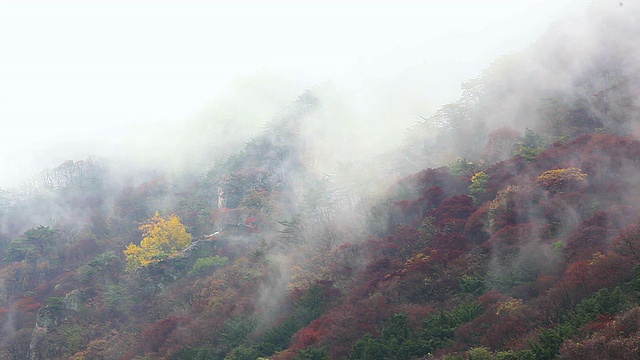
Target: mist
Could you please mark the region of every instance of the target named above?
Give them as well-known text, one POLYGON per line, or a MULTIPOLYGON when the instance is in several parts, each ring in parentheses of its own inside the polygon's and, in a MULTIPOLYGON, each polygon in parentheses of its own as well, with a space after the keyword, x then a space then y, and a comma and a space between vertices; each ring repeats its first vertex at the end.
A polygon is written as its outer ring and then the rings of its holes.
POLYGON ((0 61, 2 106, 0 116, 9 126, 2 140, 2 187, 16 187, 45 168, 52 168, 69 159, 80 159, 93 155, 120 163, 132 162, 139 166, 158 166, 173 169, 203 165, 197 154, 222 152, 243 143, 306 89, 315 89, 327 109, 314 132, 331 132, 332 126, 323 127, 321 121, 335 121, 343 127, 338 133, 363 133, 342 144, 353 148, 335 147, 336 152, 362 155, 394 146, 408 126, 460 96, 459 84, 477 75, 493 59, 507 52, 519 50, 557 19, 582 12, 585 6, 576 2, 529 2, 516 5, 466 3, 417 7, 405 2, 393 7, 376 1, 363 8, 354 4, 312 3, 307 6, 285 2, 264 5, 246 2, 206 7, 190 3, 180 7, 167 1, 152 8, 104 3, 87 4, 64 2, 59 4, 3 2, 1 43, 7 55, 0 61))
POLYGON ((492 320, 531 308, 531 327, 518 328, 518 352, 551 325, 564 321, 559 309, 569 311, 593 290, 627 281, 634 259, 619 249, 622 240, 633 254, 637 246, 618 236, 636 217, 638 197, 638 85, 638 5, 604 1, 594 3, 531 1, 514 4, 465 2, 453 5, 369 4, 366 8, 350 3, 230 3, 207 7, 201 4, 160 2, 155 8, 119 4, 1 5, 0 29, 22 34, 0 39, 12 54, 0 60, 0 74, 9 80, 0 87, 0 115, 9 124, 1 145, 0 193, 0 303, 3 339, 0 358, 60 358, 74 356, 113 358, 256 358, 292 359, 306 350, 324 352, 320 358, 357 358, 358 348, 424 337, 432 315, 445 322, 452 306, 471 306, 462 323, 448 324, 436 342, 424 341, 413 355, 426 356, 454 341, 468 341, 457 349, 502 350, 480 330, 460 340, 458 333, 502 322, 492 320), (576 268, 580 276, 593 271, 608 272, 577 291, 569 277, 576 268), (386 336, 400 315, 411 322, 398 338, 386 336))

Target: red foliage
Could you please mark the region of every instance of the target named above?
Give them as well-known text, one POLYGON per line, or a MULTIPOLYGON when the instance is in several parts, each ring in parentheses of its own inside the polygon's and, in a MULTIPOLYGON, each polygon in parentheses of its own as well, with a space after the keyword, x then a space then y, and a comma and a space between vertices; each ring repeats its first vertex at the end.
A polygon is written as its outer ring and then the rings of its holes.
POLYGON ((541 307, 547 307, 558 312, 566 311, 576 305, 585 297, 605 287, 611 288, 629 279, 633 265, 630 261, 614 253, 609 252, 605 254, 596 254, 591 260, 578 261, 571 264, 564 272, 561 276, 559 281, 553 288, 549 290, 545 297, 537 299, 541 307))
POLYGON ((531 293, 531 297, 539 296, 544 294, 558 282, 558 276, 556 275, 542 274, 544 275, 539 276, 536 281, 532 286, 530 290, 532 294, 531 293))
POLYGON ((518 224, 520 225, 507 226, 502 228, 491 236, 491 237, 488 241, 492 249, 493 254, 497 257, 499 261, 508 260, 514 254, 518 252, 521 246, 533 240, 533 236, 535 235, 534 226, 530 224, 518 224))
POLYGON ((501 349, 512 340, 524 335, 529 330, 519 320, 508 315, 504 315, 493 312, 488 313, 469 323, 463 325, 455 331, 456 340, 464 342, 468 344, 478 344, 496 350, 501 349))
POLYGON ((27 297, 19 299, 12 306, 15 310, 27 313, 34 313, 38 311, 42 304, 36 301, 31 297, 27 297))
POLYGON ((8 308, 3 308, 0 312, 0 321, 5 324, 11 324, 12 327, 16 329, 20 329, 24 327, 33 327, 35 323, 36 315, 42 304, 31 297, 25 297, 16 301, 8 308))
POLYGON ((488 141, 484 149, 484 155, 489 163, 493 163, 511 158, 515 149, 517 142, 522 138, 519 132, 513 129, 507 127, 503 127, 489 133, 488 137, 488 141))
POLYGON ((436 187, 442 189, 444 196, 452 196, 466 193, 467 191, 468 184, 452 175, 447 168, 440 168, 438 169, 427 169, 406 178, 402 183, 406 185, 414 185, 419 191, 419 193, 425 194, 428 189, 436 187))
POLYGON ((67 258, 69 262, 74 263, 79 263, 88 261, 92 257, 96 255, 101 251, 101 247, 98 243, 92 236, 88 238, 83 238, 76 243, 67 250, 67 258))
POLYGON ((393 269, 392 264, 392 259, 386 257, 381 259, 380 259, 369 264, 366 268, 366 273, 371 276, 375 276, 379 277, 384 275, 388 273, 393 269))
POLYGON ((564 273, 562 276, 562 281, 563 285, 567 286, 573 289, 587 289, 590 285, 590 265, 589 261, 583 260, 583 261, 574 262, 570 266, 564 273))
POLYGON ((505 301, 508 297, 494 290, 495 291, 489 291, 478 297, 478 303, 487 309, 497 306, 500 301, 505 301))
MULTIPOLYGON (((401 200, 395 203, 396 217, 407 225, 391 228, 387 238, 370 240, 363 247, 370 262, 360 273, 342 308, 334 309, 295 335, 296 348, 327 345, 333 359, 344 357, 356 340, 366 332, 377 334, 390 314, 413 307, 420 311, 413 316, 413 327, 431 312, 430 304, 451 299, 458 289, 460 276, 472 266, 482 270, 484 265, 474 265, 463 255, 482 240, 491 249, 499 267, 500 259, 510 266, 514 254, 520 254, 524 246, 539 240, 546 243, 566 239, 563 254, 568 268, 559 276, 552 260, 553 254, 541 251, 538 255, 548 257, 547 262, 543 261, 537 280, 511 290, 527 302, 502 307, 511 300, 496 292, 486 293, 478 299, 486 308, 485 315, 473 322, 464 325, 456 331, 456 339, 474 347, 479 344, 495 349, 526 347, 526 340, 535 337, 534 329, 575 307, 583 298, 604 287, 616 286, 628 278, 632 264, 630 250, 620 255, 607 253, 611 239, 635 211, 627 206, 632 201, 624 198, 619 208, 593 213, 594 203, 602 209, 621 200, 629 190, 640 190, 640 184, 634 184, 640 156, 639 142, 610 135, 596 136, 586 135, 568 144, 555 144, 530 164, 522 158, 516 158, 496 164, 485 172, 490 176, 487 186, 489 199, 510 185, 519 185, 502 214, 488 203, 477 209, 466 194, 468 185, 443 170, 426 170, 403 181, 401 185, 416 189, 421 197, 401 200), (577 187, 560 194, 549 194, 533 184, 533 179, 547 170, 577 167, 589 175, 586 189, 577 187), (424 239, 425 235, 416 229, 424 214, 433 217, 435 227, 418 251, 410 246, 424 239), (608 147, 620 146, 617 152, 619 158, 609 162, 608 147), (491 238, 487 231, 489 220, 493 225, 491 238)), ((588 331, 600 331, 606 319, 598 319, 588 331)), ((620 250, 619 240, 616 249, 620 250)))
POLYGON ((560 349, 559 359, 592 359, 625 360, 638 359, 640 355, 640 308, 636 307, 619 315, 612 319, 605 317, 600 317, 592 322, 583 327, 583 330, 591 334, 585 339, 580 341, 574 340, 566 341, 560 349))
POLYGON ((286 350, 282 351, 275 354, 269 359, 273 360, 294 360, 297 355, 297 353, 291 350, 286 350))
POLYGON ((636 221, 636 222, 628 226, 622 231, 618 235, 614 242, 614 248, 617 253, 621 255, 629 258, 633 260, 636 264, 640 262, 640 221, 636 221))
POLYGON ((424 191, 423 196, 420 200, 424 202, 426 210, 430 210, 438 207, 445 198, 446 197, 445 192, 441 187, 430 187, 424 191))
POLYGON ((313 339, 313 344, 320 346, 330 344, 329 350, 331 358, 342 358, 347 355, 356 341, 368 332, 378 335, 378 330, 391 314, 392 309, 383 296, 376 294, 362 301, 352 302, 335 309, 311 323, 309 331, 303 329, 296 334, 292 340, 291 349, 301 349, 306 347, 298 335, 309 341, 313 339))
POLYGON ((490 203, 485 203, 472 214, 466 222, 465 225, 464 232, 468 238, 470 238, 475 243, 481 243, 489 239, 491 237, 487 231, 488 227, 488 215, 490 207, 490 203))
POLYGON ((439 233, 434 238, 434 247, 436 247, 440 250, 446 251, 448 253, 447 257, 452 258, 456 257, 471 249, 470 243, 465 235, 458 233, 445 234, 439 233))
POLYGON ((568 263, 590 259, 594 253, 606 251, 608 247, 608 239, 612 234, 613 227, 608 218, 606 212, 598 212, 588 219, 582 222, 582 223, 567 240, 563 252, 564 260, 568 263))
POLYGON ((500 162, 492 166, 485 171, 489 177, 486 188, 487 188, 486 193, 488 198, 493 198, 499 190, 511 185, 516 185, 521 182, 520 178, 525 172, 527 165, 527 163, 525 159, 521 157, 514 157, 509 160, 500 162))
POLYGON ((180 317, 172 317, 158 321, 147 328, 143 331, 142 335, 144 342, 144 350, 147 352, 157 353, 164 347, 168 346, 168 339, 177 328, 180 325, 186 323, 186 318, 180 317))
POLYGON ((390 210, 390 224, 410 224, 413 226, 417 226, 427 213, 438 207, 446 197, 445 191, 440 186, 432 186, 425 190, 420 198, 416 199, 405 199, 394 202, 393 206, 390 210))
POLYGON ((318 344, 328 333, 328 329, 326 326, 326 322, 332 320, 328 319, 317 319, 312 322, 306 327, 300 330, 292 336, 291 343, 289 349, 296 351, 300 349, 304 349, 310 346, 318 344))
POLYGON ((609 314, 605 314, 603 315, 597 315, 596 319, 589 322, 581 327, 581 332, 588 334, 603 330, 613 319, 613 316, 609 314))
POLYGON ((607 195, 601 199, 610 204, 621 203, 632 203, 624 197, 635 193, 630 190, 638 188, 637 178, 640 161, 640 142, 628 138, 605 134, 598 135, 582 135, 569 144, 556 144, 536 158, 531 170, 539 174, 547 170, 571 167, 577 167, 589 175, 588 181, 591 192, 597 195, 607 195))
POLYGON ((442 202, 438 208, 430 213, 440 222, 445 222, 451 219, 460 219, 465 220, 474 212, 476 208, 473 204, 473 201, 471 197, 467 195, 459 195, 457 196, 449 197, 442 202))
POLYGON ((423 320, 434 313, 436 311, 434 307, 428 305, 410 304, 400 304, 397 309, 397 313, 407 314, 408 327, 414 331, 418 331, 420 328, 423 320))
POLYGON ((590 286, 594 287, 598 290, 605 287, 613 287, 621 283, 629 280, 631 276, 634 264, 626 259, 612 252, 599 256, 595 256, 590 262, 590 286))
POLYGON ((239 289, 245 291, 239 291, 237 299, 223 308, 226 317, 236 317, 244 315, 250 315, 255 311, 255 307, 252 296, 255 291, 255 287, 248 287, 245 289, 239 289))

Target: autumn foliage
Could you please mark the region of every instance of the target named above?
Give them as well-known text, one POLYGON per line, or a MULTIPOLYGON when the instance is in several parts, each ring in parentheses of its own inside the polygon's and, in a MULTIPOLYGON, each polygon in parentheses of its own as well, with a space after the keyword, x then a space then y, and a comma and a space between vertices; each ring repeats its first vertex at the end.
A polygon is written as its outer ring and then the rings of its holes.
MULTIPOLYGON (((112 185, 98 167, 68 161, 33 184, 35 196, 11 197, 0 191, 0 359, 254 359, 292 360, 317 359, 588 359, 637 359, 640 330, 640 141, 624 135, 638 124, 609 112, 592 99, 598 80, 574 95, 531 89, 532 100, 518 111, 512 87, 519 76, 491 80, 491 73, 463 86, 463 100, 446 106, 430 119, 438 136, 417 139, 409 150, 356 164, 344 164, 322 175, 311 167, 317 152, 304 124, 319 101, 309 94, 300 97, 289 114, 267 125, 265 131, 226 158, 213 160, 204 177, 137 174, 124 184, 112 185), (523 130, 502 127, 527 121, 523 130), (45 219, 51 227, 31 223, 45 219), (163 216, 156 209, 169 209, 163 216)), ((616 94, 619 84, 608 84, 603 99, 616 94)), ((615 72, 602 71, 609 80, 615 72)))
POLYGON ((139 228, 143 233, 143 238, 139 245, 130 243, 124 251, 127 259, 127 266, 132 269, 141 266, 145 266, 159 261, 173 255, 186 248, 191 242, 191 235, 186 230, 179 217, 173 214, 166 218, 156 213, 148 222, 139 228))

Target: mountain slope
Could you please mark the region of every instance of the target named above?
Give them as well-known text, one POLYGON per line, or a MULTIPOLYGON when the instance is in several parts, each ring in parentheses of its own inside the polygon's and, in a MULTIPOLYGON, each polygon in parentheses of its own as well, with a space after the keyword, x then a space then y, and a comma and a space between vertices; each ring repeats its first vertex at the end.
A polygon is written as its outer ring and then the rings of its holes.
POLYGON ((610 11, 581 22, 562 25, 521 54, 514 54, 493 65, 479 78, 464 85, 463 97, 412 127, 400 149, 368 159, 338 162, 329 174, 322 154, 332 142, 310 136, 324 103, 309 90, 259 133, 227 159, 211 159, 211 167, 198 174, 171 174, 160 171, 126 172, 96 159, 67 162, 43 173, 22 194, 1 193, 0 308, 2 359, 422 359, 528 359, 637 358, 639 341, 640 266, 640 143, 635 137, 638 104, 637 27, 634 6, 625 7, 625 13, 610 11), (144 262, 131 263, 123 253, 130 243, 150 247, 144 262), (185 232, 194 240, 183 249, 169 246, 172 234, 185 232))

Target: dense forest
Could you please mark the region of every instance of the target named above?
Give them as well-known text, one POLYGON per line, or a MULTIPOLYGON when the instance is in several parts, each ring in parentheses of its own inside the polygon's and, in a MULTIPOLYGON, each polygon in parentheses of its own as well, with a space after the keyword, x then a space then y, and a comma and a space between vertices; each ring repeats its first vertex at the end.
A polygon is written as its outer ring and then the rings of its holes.
MULTIPOLYGON (((477 78, 464 83, 461 99, 417 120, 397 149, 351 160, 330 158, 330 141, 314 133, 313 116, 325 106, 312 89, 300 95, 254 137, 216 157, 209 152, 200 171, 124 170, 104 159, 70 160, 33 178, 18 191, 0 192, 0 359, 236 359, 473 359, 638 359, 640 355, 640 89, 640 25, 632 6, 616 6, 615 12, 594 10, 584 21, 558 24, 529 48, 496 60, 477 78)), ((323 136, 343 136, 337 128, 323 136)))

